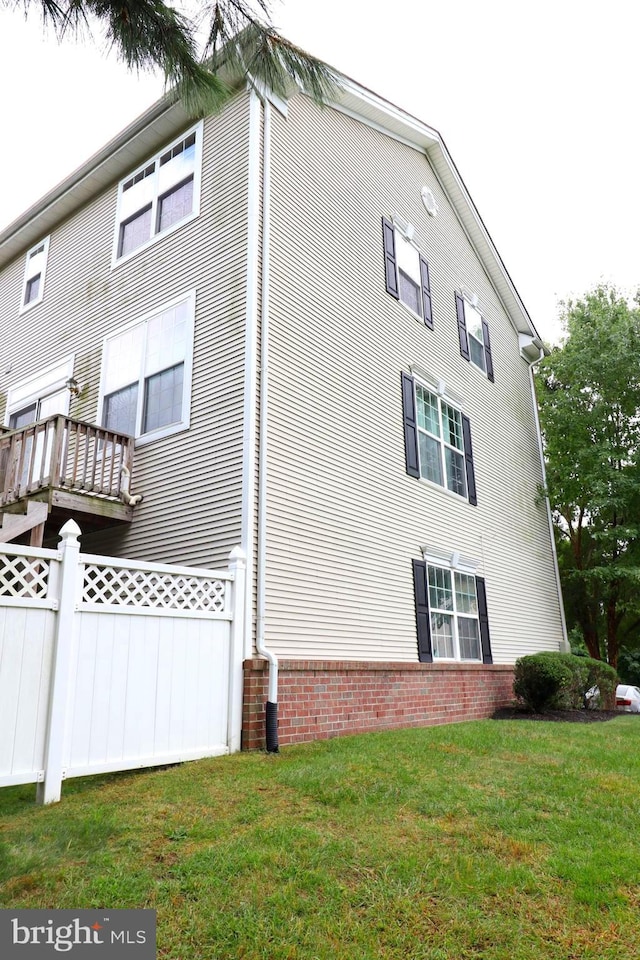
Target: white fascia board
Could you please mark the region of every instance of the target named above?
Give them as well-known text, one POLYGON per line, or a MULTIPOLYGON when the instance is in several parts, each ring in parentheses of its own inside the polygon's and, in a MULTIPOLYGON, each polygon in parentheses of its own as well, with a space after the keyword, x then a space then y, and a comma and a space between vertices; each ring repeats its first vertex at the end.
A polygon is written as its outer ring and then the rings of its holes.
POLYGON ((249 92, 253 89, 256 93, 263 101, 267 101, 278 110, 285 119, 288 117, 288 107, 289 99, 295 94, 300 92, 299 87, 292 82, 287 93, 286 99, 279 96, 268 86, 263 82, 252 77, 247 81, 246 88, 249 92))

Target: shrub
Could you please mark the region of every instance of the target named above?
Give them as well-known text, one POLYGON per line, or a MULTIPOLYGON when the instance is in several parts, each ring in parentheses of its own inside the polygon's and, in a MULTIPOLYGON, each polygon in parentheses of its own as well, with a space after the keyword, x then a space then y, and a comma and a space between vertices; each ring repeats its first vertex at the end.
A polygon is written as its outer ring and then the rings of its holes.
MULTIPOLYGON (((589 658, 581 658, 587 666, 588 671, 586 691, 594 687, 598 687, 599 695, 594 706, 603 709, 615 709, 616 688, 618 681, 618 676, 615 669, 608 664, 601 661, 589 658)), ((587 702, 585 697, 585 706, 587 702)))
POLYGON ((536 713, 548 708, 569 709, 579 709, 588 705, 609 710, 614 705, 617 680, 616 671, 606 663, 586 657, 557 652, 545 652, 520 658, 515 664, 514 694, 536 713), (597 697, 587 698, 587 692, 596 687, 600 693, 597 697))
POLYGON ((515 663, 514 684, 514 694, 535 712, 540 712, 546 708, 556 704, 561 696, 567 692, 571 686, 574 674, 571 668, 564 660, 570 655, 546 652, 521 657, 515 663))

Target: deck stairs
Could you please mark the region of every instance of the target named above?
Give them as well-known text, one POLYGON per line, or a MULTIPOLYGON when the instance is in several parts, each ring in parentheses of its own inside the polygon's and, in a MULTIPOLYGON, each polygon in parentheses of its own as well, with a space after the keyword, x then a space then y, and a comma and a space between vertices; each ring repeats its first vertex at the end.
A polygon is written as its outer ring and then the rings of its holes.
POLYGON ((42 532, 49 513, 49 504, 43 501, 29 500, 26 504, 26 512, 10 512, 6 511, 0 514, 2 521, 0 528, 0 542, 6 543, 14 541, 28 533, 30 534, 29 545, 40 545, 42 541, 42 532))

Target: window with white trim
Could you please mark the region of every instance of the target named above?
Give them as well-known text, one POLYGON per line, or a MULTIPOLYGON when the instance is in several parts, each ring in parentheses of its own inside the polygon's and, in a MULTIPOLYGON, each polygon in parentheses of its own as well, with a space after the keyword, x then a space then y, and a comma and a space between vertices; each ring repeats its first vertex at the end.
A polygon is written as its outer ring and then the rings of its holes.
POLYGON ((74 360, 73 355, 59 362, 42 370, 36 374, 15 384, 8 390, 5 420, 5 425, 10 429, 19 429, 38 420, 44 419, 59 413, 67 415, 69 411, 70 393, 66 382, 73 376, 74 360))
POLYGON ((121 182, 119 188, 116 237, 114 259, 120 260, 147 246, 195 216, 199 210, 202 123, 149 160, 130 176, 121 182))
POLYGON ((434 565, 427 564, 427 575, 433 660, 448 660, 481 661, 482 657, 477 593, 475 576, 434 565))
POLYGON ((466 497, 471 505, 476 506, 478 502, 477 496, 470 421, 458 406, 463 403, 448 391, 444 381, 437 381, 437 388, 429 374, 424 374, 426 380, 417 380, 414 376, 401 372, 405 449, 405 464, 407 475, 416 478, 424 478, 461 497, 466 497))
POLYGON ((418 653, 419 662, 430 663, 436 660, 493 663, 489 625, 486 583, 484 577, 477 575, 478 561, 462 557, 459 551, 449 552, 426 546, 422 548, 423 560, 412 560, 418 653))
POLYGON ((437 395, 417 382, 415 387, 418 439, 418 454, 421 476, 463 497, 467 496, 465 461, 462 422, 461 413, 437 395))
MULTIPOLYGON (((74 359, 72 355, 11 386, 8 391, 4 423, 10 430, 22 430, 37 421, 45 420, 58 414, 68 415, 71 396, 67 383, 73 374, 74 359)), ((34 436, 33 431, 25 434, 20 442, 22 462, 22 471, 16 479, 21 490, 30 482, 50 476, 53 447, 53 434, 45 431, 34 436)))
POLYGON ((459 339, 461 355, 485 373, 489 381, 494 382, 494 371, 488 324, 475 303, 466 298, 468 297, 455 293, 459 339))
POLYGON ((147 442, 189 427, 190 390, 194 308, 194 294, 174 302, 120 331, 105 341, 101 395, 101 422, 107 429, 131 435, 147 442))
POLYGON ((412 240, 414 229, 409 223, 404 225, 404 232, 393 222, 383 217, 383 237, 385 261, 386 289, 389 294, 404 304, 432 330, 433 326, 429 268, 426 259, 412 240))
POLYGON ((26 256, 26 260, 21 302, 21 310, 26 309, 40 302, 43 298, 45 278, 48 255, 49 236, 31 249, 26 256))
POLYGON ((469 303, 465 303, 465 314, 467 331, 469 338, 470 360, 473 363, 486 373, 485 348, 482 325, 482 317, 476 307, 469 303))

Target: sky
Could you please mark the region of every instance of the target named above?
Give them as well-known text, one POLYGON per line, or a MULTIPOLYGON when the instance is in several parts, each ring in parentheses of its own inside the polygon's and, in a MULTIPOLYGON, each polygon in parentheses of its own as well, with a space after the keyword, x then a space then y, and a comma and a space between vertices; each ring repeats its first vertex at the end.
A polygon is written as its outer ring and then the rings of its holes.
MULTIPOLYGON (((551 343, 560 337, 559 302, 580 296, 600 281, 612 282, 629 297, 640 287, 637 229, 640 219, 640 201, 637 43, 640 30, 640 8, 626 0, 595 4, 589 0, 540 0, 531 6, 498 0, 449 0, 447 5, 426 0, 399 0, 385 5, 359 0, 287 0, 273 5, 273 22, 286 37, 440 131, 512 279, 541 335, 551 343)), ((0 174, 5 188, 0 198, 0 231, 140 114, 163 92, 160 77, 132 74, 99 42, 69 40, 59 44, 34 13, 26 23, 22 12, 0 9, 0 174)))

